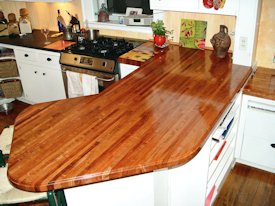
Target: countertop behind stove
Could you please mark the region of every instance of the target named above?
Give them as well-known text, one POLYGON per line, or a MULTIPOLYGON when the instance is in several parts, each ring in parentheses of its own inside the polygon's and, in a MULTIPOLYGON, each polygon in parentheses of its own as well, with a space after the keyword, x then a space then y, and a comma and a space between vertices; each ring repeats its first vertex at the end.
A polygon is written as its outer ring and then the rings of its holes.
MULTIPOLYGON (((27 34, 23 36, 19 37, 20 36, 12 37, 0 37, 0 43, 16 46, 20 46, 30 48, 47 50, 51 51, 60 52, 60 50, 45 48, 45 43, 44 45, 45 39, 45 38, 43 34, 42 34, 40 30, 32 30, 34 31, 30 34, 27 34)), ((63 40, 63 36, 61 35, 61 36, 52 38, 50 37, 47 39, 52 43, 54 43, 58 41, 63 40)), ((49 36, 58 32, 55 32, 51 31, 49 35, 49 36)))

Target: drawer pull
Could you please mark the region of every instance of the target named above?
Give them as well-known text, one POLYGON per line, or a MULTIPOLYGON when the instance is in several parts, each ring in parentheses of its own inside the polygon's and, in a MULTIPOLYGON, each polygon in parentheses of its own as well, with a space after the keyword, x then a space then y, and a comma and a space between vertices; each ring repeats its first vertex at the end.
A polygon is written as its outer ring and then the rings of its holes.
POLYGON ((214 160, 218 160, 218 159, 224 148, 226 143, 226 141, 224 141, 224 142, 219 150, 214 158, 214 160))
POLYGON ((213 198, 215 191, 216 187, 214 184, 210 191, 205 201, 205 206, 210 206, 213 200, 213 198))
POLYGON ((271 144, 271 147, 274 148, 275 148, 275 144, 271 144))
POLYGON ((47 58, 47 61, 52 61, 52 59, 51 58, 47 58))
POLYGON ((34 71, 35 74, 37 74, 37 71, 34 71))
POLYGON ((216 142, 219 142, 220 140, 213 137, 212 136, 212 140, 216 142))
POLYGON ((26 54, 23 56, 27 57, 30 55, 26 54))
POLYGON ((45 74, 47 73, 43 73, 43 76, 47 75, 45 74))

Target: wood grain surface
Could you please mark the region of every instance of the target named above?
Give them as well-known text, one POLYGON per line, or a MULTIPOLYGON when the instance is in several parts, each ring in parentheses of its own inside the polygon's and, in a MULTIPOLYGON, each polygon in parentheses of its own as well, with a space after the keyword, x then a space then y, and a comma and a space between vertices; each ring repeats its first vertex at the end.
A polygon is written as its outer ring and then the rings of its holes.
POLYGON ((223 59, 216 58, 211 51, 204 51, 182 48, 171 44, 168 49, 149 63, 141 67, 117 83, 109 87, 103 92, 95 96, 82 97, 41 104, 33 105, 22 112, 17 118, 15 124, 15 132, 10 155, 8 176, 15 186, 24 190, 33 191, 42 191, 79 186, 148 172, 163 168, 169 168, 182 165, 194 157, 204 145, 209 133, 234 96, 241 88, 251 73, 248 67, 232 65, 230 57, 223 59))
POLYGON ((256 72, 254 76, 248 82, 243 91, 243 93, 248 95, 255 96, 268 99, 275 100, 275 70, 273 69, 271 69, 259 67, 256 72))
POLYGON ((156 57, 160 55, 164 52, 169 49, 169 47, 162 49, 155 47, 153 43, 149 41, 145 43, 144 43, 136 48, 120 56, 118 60, 121 63, 133 65, 137 66, 141 66, 150 62, 154 60, 154 56, 156 57))

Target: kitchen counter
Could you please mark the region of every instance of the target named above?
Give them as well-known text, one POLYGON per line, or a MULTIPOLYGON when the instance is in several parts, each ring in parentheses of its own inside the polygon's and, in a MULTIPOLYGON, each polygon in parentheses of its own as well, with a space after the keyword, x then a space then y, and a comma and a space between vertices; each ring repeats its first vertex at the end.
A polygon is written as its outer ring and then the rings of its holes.
POLYGON ((243 86, 252 70, 244 66, 232 65, 230 57, 223 59, 216 58, 211 51, 204 51, 182 48, 171 44, 163 52, 125 78, 109 87, 98 95, 69 99, 34 105, 23 111, 17 118, 15 124, 15 131, 10 154, 8 175, 10 180, 16 187, 30 191, 43 191, 74 187, 118 178, 146 173, 165 168, 171 168, 185 164, 194 157, 200 151, 207 139, 210 132, 235 95, 243 86))
POLYGON ((153 43, 151 42, 147 42, 142 44, 130 51, 120 56, 118 60, 120 63, 132 65, 137 66, 141 66, 148 63, 154 59, 153 57, 155 57, 162 54, 164 52, 170 48, 168 47, 162 49, 155 47, 153 43))
MULTIPOLYGON (((9 45, 26 47, 28 48, 41 49, 50 51, 59 52, 63 49, 67 48, 66 47, 62 48, 58 47, 59 48, 50 47, 48 46, 52 44, 46 45, 44 44, 45 40, 45 38, 43 34, 42 34, 40 30, 33 30, 33 32, 31 34, 27 34, 21 37, 17 36, 17 37, 10 38, 12 37, 0 37, 0 43, 9 45)), ((68 41, 63 41, 63 36, 61 36, 52 38, 49 36, 57 32, 50 32, 48 39, 51 43, 55 43, 59 41, 65 42, 64 43, 65 46, 69 46, 72 42, 68 41)))
POLYGON ((275 70, 273 69, 264 68, 260 67, 261 68, 258 68, 254 76, 250 79, 248 83, 245 87, 243 91, 243 93, 249 95, 263 98, 273 100, 275 100, 275 70))

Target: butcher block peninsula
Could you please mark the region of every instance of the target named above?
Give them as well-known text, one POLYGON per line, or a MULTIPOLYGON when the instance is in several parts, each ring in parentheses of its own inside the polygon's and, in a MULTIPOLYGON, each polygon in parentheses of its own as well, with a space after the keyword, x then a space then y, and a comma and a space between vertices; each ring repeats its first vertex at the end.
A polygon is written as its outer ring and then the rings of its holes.
MULTIPOLYGON (((127 205, 161 205, 156 202, 171 202, 171 205, 181 205, 185 202, 184 197, 196 192, 197 198, 193 196, 196 205, 209 201, 217 187, 217 183, 210 186, 212 180, 211 171, 211 149, 213 145, 212 134, 224 121, 235 104, 238 94, 253 71, 248 67, 231 64, 231 55, 219 60, 209 49, 204 51, 184 48, 174 45, 168 47, 134 72, 97 95, 63 100, 33 105, 22 112, 17 118, 15 124, 15 131, 10 154, 8 175, 11 182, 18 188, 29 191, 43 191, 65 189, 66 198, 71 202, 70 195, 76 190, 91 186, 96 188, 106 183, 134 178, 145 177, 150 179, 144 183, 145 190, 140 192, 137 197, 145 192, 147 196, 137 200, 138 203, 127 205), (182 184, 180 178, 190 179, 194 183, 186 181, 182 184), (178 194, 181 186, 186 195, 178 194), (168 196, 163 195, 168 191, 175 191, 168 196), (175 173, 184 170, 180 175, 175 173), (161 172, 171 172, 165 174, 161 172)), ((127 198, 127 192, 131 188, 125 188, 125 193, 120 195, 132 202, 130 194, 127 198)), ((87 194, 92 199, 99 195, 93 192, 87 194)), ((105 200, 112 193, 105 189, 105 200)), ((223 143, 222 147, 216 153, 220 153, 227 144, 223 143)), ((233 127, 235 121, 231 120, 233 127)), ((218 159, 218 154, 213 156, 218 159)))

